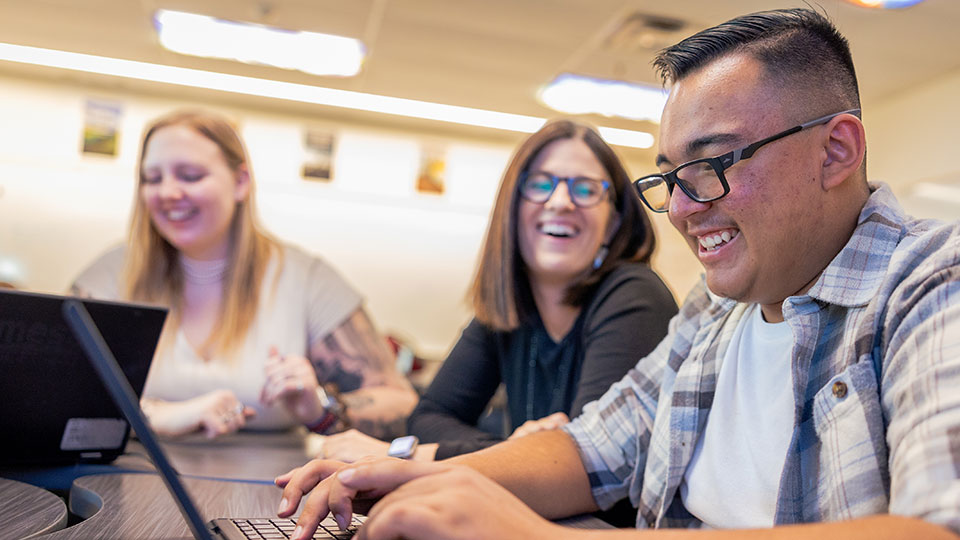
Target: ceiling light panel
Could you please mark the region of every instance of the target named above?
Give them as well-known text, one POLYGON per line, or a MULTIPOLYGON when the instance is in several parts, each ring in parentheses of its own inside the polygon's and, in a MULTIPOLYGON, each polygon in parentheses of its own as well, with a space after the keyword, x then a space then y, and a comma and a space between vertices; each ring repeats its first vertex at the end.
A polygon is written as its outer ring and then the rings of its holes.
POLYGON ((352 38, 312 32, 287 30, 258 24, 229 21, 203 15, 167 10, 157 10, 154 20, 161 45, 167 49, 182 54, 212 58, 219 58, 300 71, 316 75, 348 77, 359 73, 365 53, 365 47, 360 41, 352 38))
POLYGON ((925 0, 846 0, 850 3, 854 5, 868 8, 887 9, 891 9, 904 8, 918 4, 925 0))
POLYGON ((541 90, 538 97, 545 105, 555 110, 568 114, 598 114, 609 117, 619 117, 638 121, 643 120, 659 123, 660 118, 668 93, 662 88, 614 80, 601 79, 564 73, 558 76, 546 87, 541 90))

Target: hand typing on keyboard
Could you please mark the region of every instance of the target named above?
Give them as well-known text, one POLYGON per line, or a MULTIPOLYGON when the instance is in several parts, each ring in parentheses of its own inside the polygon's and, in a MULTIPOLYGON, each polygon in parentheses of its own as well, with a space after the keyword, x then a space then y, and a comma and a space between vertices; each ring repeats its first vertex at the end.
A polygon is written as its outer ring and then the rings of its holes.
MULTIPOLYGON (((296 522, 291 519, 235 519, 230 520, 248 540, 285 540, 291 538, 296 529, 296 522)), ((362 519, 356 517, 346 530, 341 530, 331 517, 322 521, 313 534, 312 538, 316 540, 345 540, 353 537, 362 523, 362 519)))
POLYGON ((319 523, 331 512, 338 524, 349 524, 353 512, 367 513, 367 519, 356 538, 364 540, 405 538, 411 540, 423 539, 510 538, 560 538, 563 528, 542 518, 502 486, 471 468, 446 462, 416 462, 387 458, 365 460, 349 465, 333 461, 315 460, 276 479, 276 484, 284 488, 279 514, 282 518, 288 516, 296 510, 303 495, 310 493, 291 539, 298 540, 310 538, 319 523))

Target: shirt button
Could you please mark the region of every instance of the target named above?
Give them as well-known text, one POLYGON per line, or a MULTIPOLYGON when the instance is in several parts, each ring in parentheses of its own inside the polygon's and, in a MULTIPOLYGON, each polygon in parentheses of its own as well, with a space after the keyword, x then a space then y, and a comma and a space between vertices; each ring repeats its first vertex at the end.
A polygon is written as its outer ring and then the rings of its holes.
POLYGON ((847 386, 843 381, 838 381, 833 384, 832 388, 832 392, 835 397, 842 399, 846 396, 847 392, 847 386))

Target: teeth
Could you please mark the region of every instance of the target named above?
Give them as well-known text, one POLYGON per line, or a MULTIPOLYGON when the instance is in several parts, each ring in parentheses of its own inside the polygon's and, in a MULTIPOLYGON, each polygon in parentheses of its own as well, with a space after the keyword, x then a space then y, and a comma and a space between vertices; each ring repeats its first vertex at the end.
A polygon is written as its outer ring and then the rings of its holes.
POLYGON ((574 227, 568 225, 556 223, 546 223, 541 226, 541 231, 542 233, 554 236, 573 236, 575 233, 574 227))
POLYGON ((724 231, 724 232, 710 236, 704 236, 699 239, 700 245, 706 250, 710 251, 728 242, 734 237, 729 231, 724 231))
POLYGON ((184 220, 192 214, 192 210, 171 210, 165 213, 167 218, 172 221, 177 221, 184 220))

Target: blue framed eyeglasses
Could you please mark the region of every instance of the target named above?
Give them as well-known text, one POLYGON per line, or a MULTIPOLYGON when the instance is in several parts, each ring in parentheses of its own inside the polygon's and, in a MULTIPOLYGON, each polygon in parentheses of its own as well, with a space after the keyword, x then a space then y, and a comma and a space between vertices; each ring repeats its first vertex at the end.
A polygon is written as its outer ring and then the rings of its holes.
POLYGON ((584 208, 594 206, 602 201, 610 186, 608 181, 581 176, 569 177, 561 177, 542 171, 523 172, 519 180, 519 192, 524 199, 537 204, 544 204, 549 200, 560 182, 565 182, 571 200, 577 207, 584 208))

